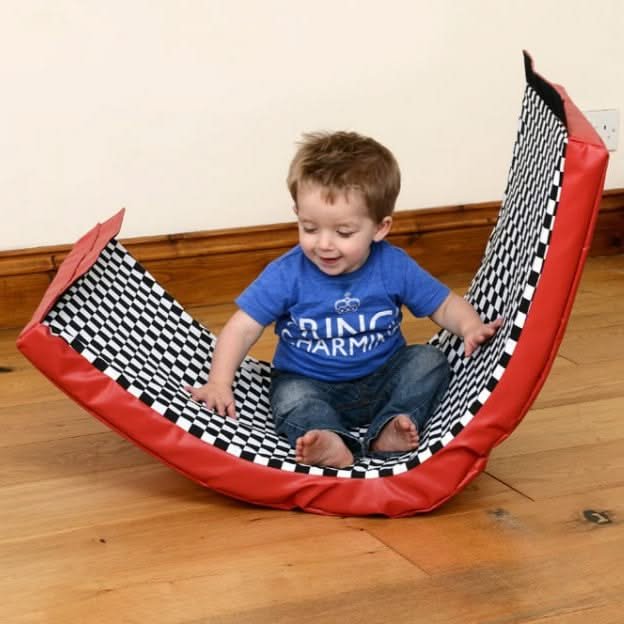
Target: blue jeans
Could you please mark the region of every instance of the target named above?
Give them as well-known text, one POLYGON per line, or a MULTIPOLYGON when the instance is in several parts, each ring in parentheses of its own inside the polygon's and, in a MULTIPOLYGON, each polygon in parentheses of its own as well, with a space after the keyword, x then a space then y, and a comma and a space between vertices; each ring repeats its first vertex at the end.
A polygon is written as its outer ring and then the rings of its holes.
POLYGON ((313 429, 329 430, 338 434, 356 458, 366 455, 388 456, 388 453, 374 453, 370 451, 371 445, 386 424, 399 414, 407 414, 420 432, 447 389, 450 377, 450 370, 447 359, 441 351, 429 345, 412 345, 403 347, 384 364, 372 373, 362 378, 345 382, 325 382, 278 370, 273 370, 270 396, 276 432, 286 436, 293 447, 298 438, 313 429), (364 426, 368 427, 363 440, 351 430, 364 426))

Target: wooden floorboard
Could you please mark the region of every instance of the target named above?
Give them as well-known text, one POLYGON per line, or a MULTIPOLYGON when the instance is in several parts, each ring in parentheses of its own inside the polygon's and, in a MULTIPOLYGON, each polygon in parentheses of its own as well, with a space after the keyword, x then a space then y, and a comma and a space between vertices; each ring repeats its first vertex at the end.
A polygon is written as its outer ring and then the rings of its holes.
MULTIPOLYGON (((463 624, 622 624, 624 615, 624 256, 590 258, 558 357, 540 395, 513 435, 493 451, 486 470, 448 503, 430 514, 397 520, 374 518, 334 518, 259 508, 198 486, 116 435, 75 405, 31 367, 14 348, 15 330, 0 330, 0 370, 0 408, 0 624, 78 623, 225 624, 376 622, 463 624)), ((194 308, 193 314, 217 332, 233 309, 230 305, 194 308)), ((404 327, 409 341, 426 341, 435 330, 429 321, 408 320, 404 327)), ((268 331, 254 350, 254 355, 269 360, 276 338, 268 331)), ((464 292, 469 276, 452 274, 447 281, 458 292, 464 292)))
POLYGON ((350 519, 349 524, 366 530, 432 576, 470 570, 475 566, 515 564, 521 552, 523 565, 530 566, 533 561, 579 552, 589 552, 601 545, 611 543, 616 549, 624 538, 624 523, 614 520, 624 517, 624 485, 618 488, 605 488, 590 494, 573 494, 530 503, 525 499, 510 501, 500 506, 491 505, 483 509, 473 509, 464 514, 435 512, 426 516, 403 519, 397 523, 388 523, 381 519, 350 519), (586 515, 591 511, 595 512, 596 525, 588 521, 586 515))

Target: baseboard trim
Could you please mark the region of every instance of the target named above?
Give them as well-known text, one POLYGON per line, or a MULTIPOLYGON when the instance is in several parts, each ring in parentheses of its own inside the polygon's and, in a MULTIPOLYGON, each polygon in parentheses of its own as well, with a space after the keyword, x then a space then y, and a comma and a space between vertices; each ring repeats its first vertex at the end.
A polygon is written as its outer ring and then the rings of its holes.
MULTIPOLYGON (((230 302, 267 263, 294 245, 297 240, 296 226, 292 223, 149 237, 121 239, 129 250, 156 278, 165 288, 185 306, 213 304, 230 302)), ((439 276, 455 272, 474 272, 479 265, 488 236, 498 216, 500 202, 483 203, 397 212, 389 241, 403 248, 432 273, 439 276)), ((0 328, 20 327, 29 320, 56 271, 71 248, 71 244, 30 249, 0 252, 0 328)), ((624 252, 624 189, 613 189, 603 194, 590 254, 595 256, 618 254, 624 252)))

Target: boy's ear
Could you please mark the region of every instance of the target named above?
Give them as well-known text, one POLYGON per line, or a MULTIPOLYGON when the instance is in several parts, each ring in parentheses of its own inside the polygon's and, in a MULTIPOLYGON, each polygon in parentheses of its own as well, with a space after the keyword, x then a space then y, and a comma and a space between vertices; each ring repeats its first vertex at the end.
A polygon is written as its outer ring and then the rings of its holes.
POLYGON ((390 231, 392 224, 392 217, 386 216, 381 222, 377 224, 377 230, 374 236, 374 241, 379 242, 385 238, 390 231))

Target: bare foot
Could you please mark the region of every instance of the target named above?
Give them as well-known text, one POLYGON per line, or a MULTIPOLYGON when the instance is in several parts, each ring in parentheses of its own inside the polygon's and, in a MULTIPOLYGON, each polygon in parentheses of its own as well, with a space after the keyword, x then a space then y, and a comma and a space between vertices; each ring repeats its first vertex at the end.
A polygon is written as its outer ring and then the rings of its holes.
POLYGON ((328 466, 342 468, 353 464, 354 459, 352 454, 349 450, 340 436, 332 431, 326 430, 312 430, 297 439, 295 452, 297 462, 313 465, 328 466))
POLYGON ((408 416, 404 414, 400 414, 388 423, 382 430, 371 446, 372 451, 391 452, 396 452, 412 450, 418 447, 419 438, 417 429, 415 425, 408 416))

